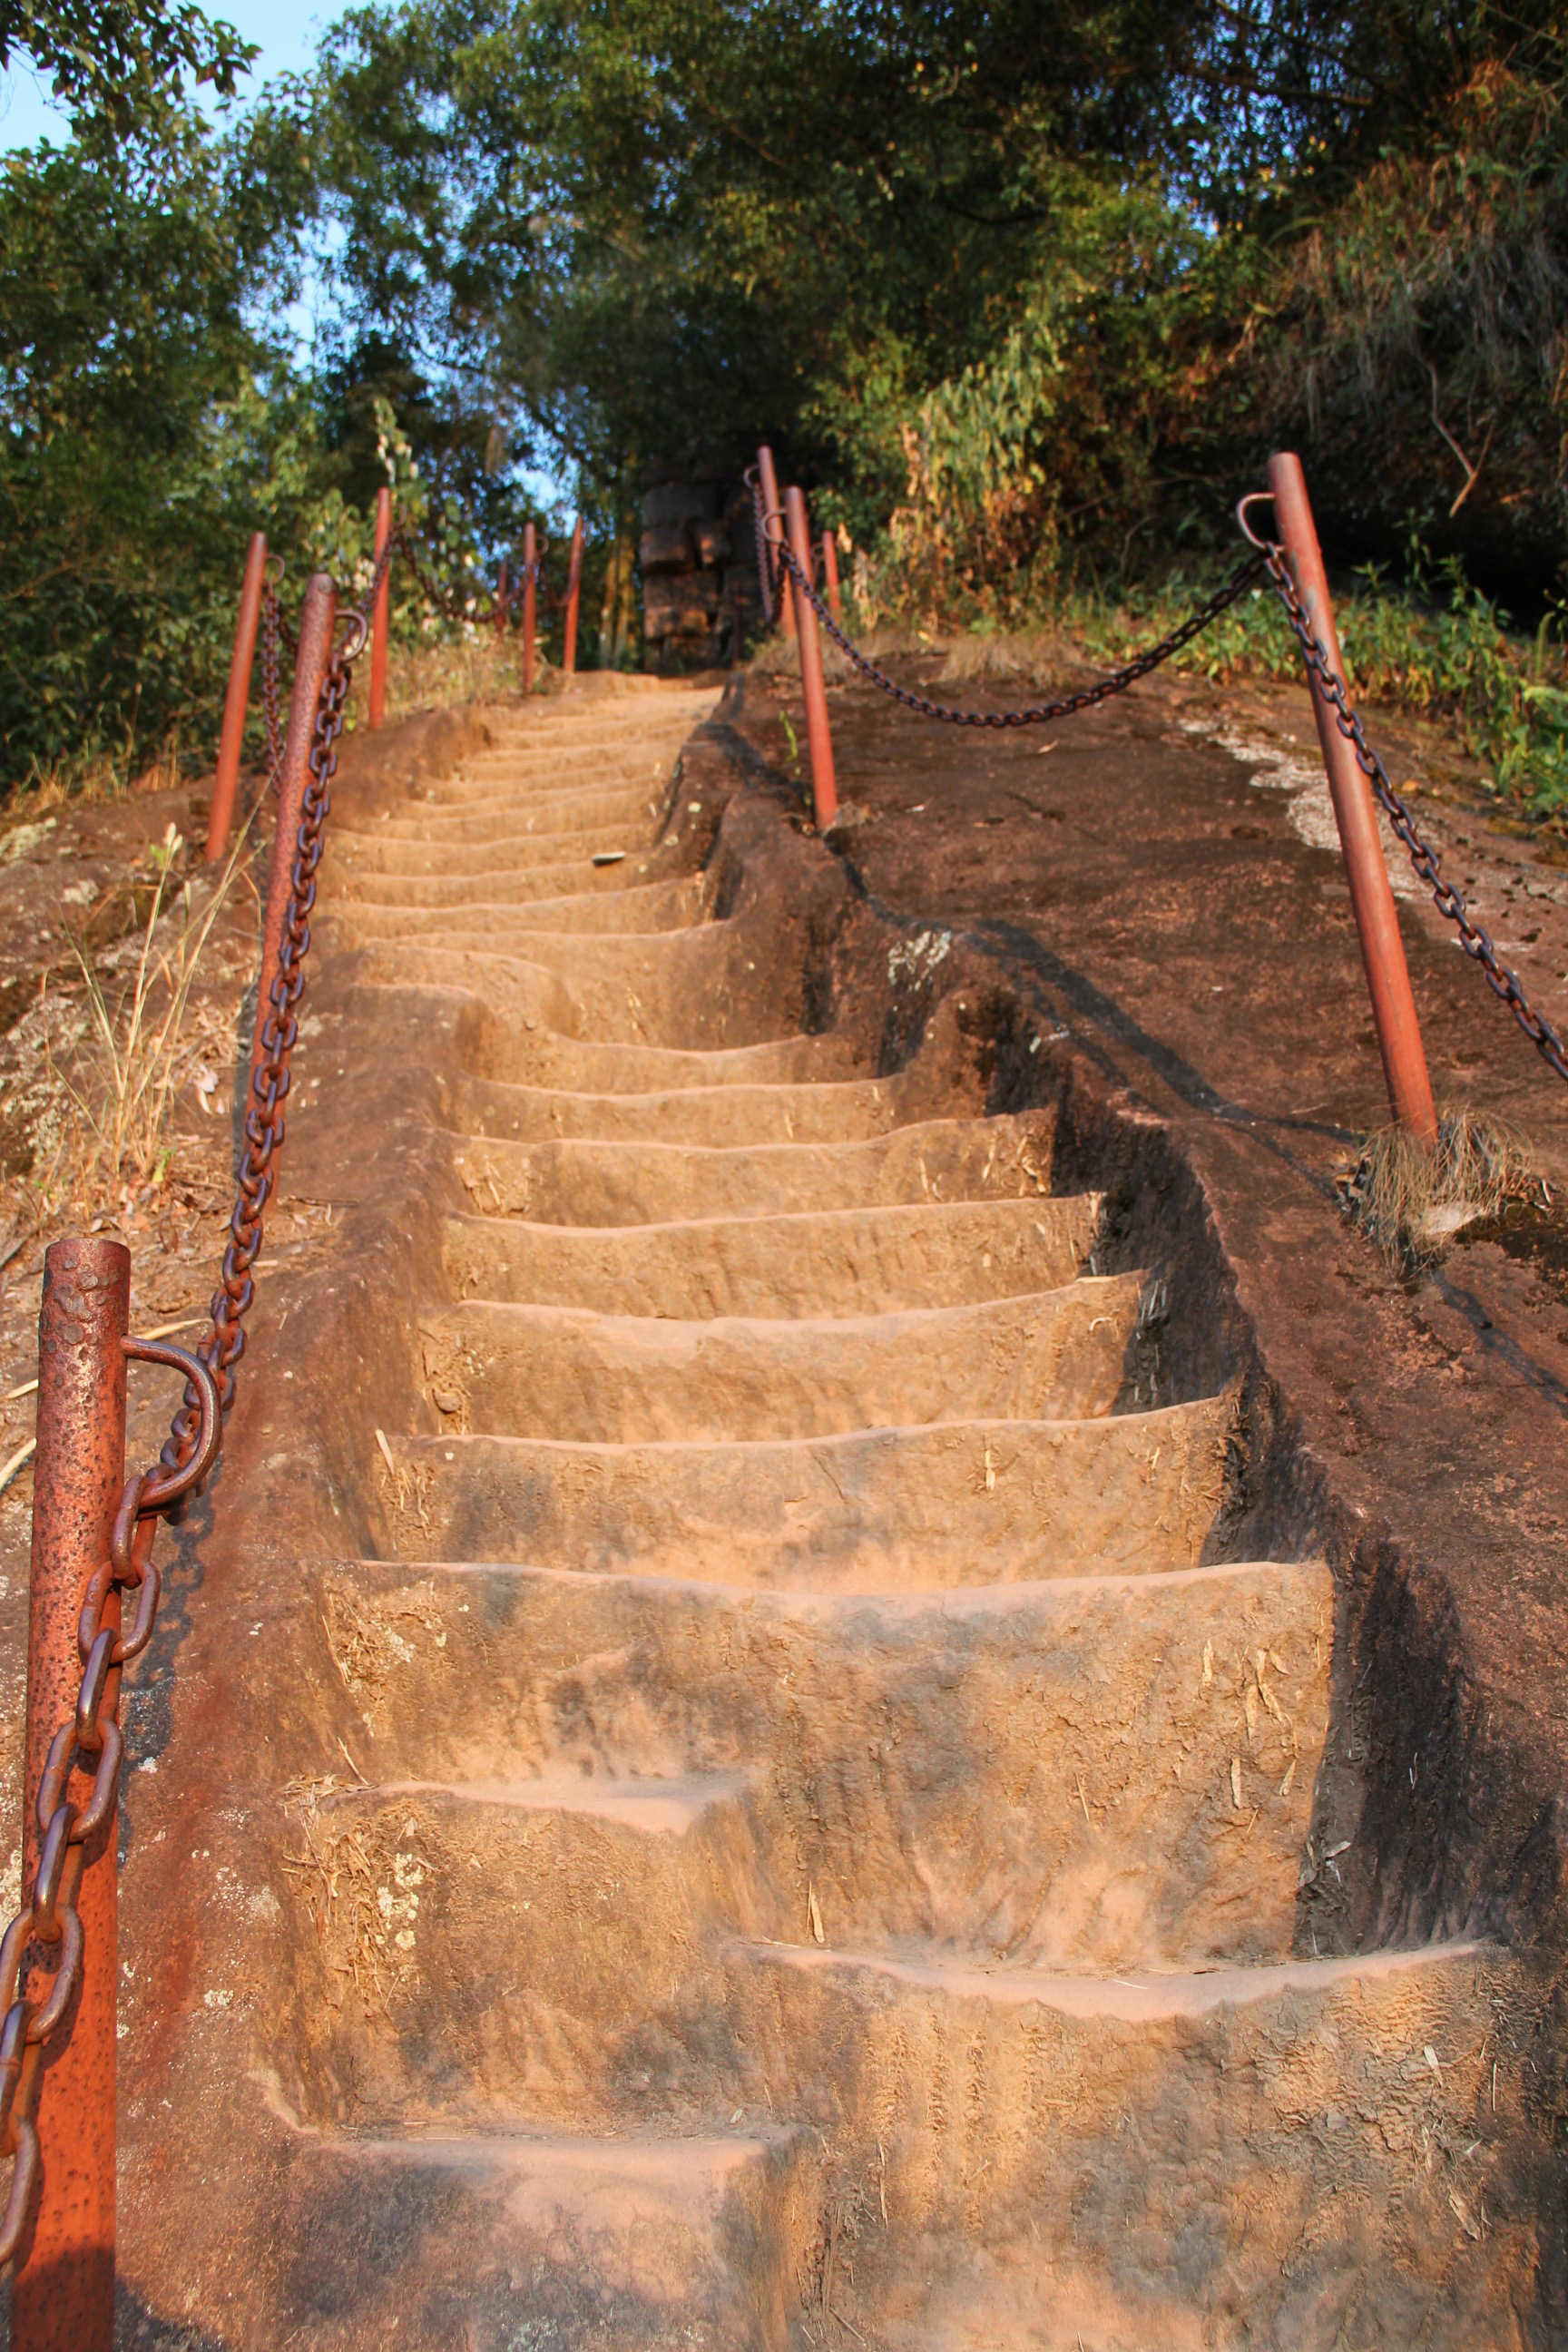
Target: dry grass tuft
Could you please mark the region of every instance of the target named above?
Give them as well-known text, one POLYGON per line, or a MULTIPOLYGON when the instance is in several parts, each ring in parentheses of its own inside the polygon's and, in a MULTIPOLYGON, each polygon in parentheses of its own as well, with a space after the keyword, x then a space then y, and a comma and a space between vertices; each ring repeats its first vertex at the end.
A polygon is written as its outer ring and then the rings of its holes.
POLYGON ((959 637, 950 646, 940 677, 941 684, 1024 686, 1049 693, 1079 685, 1087 672, 1082 658, 1067 639, 1046 630, 1025 634, 971 634, 959 637))
POLYGON ((879 659, 899 656, 929 656, 948 652, 952 641, 947 636, 921 634, 899 624, 882 624, 869 629, 863 636, 857 636, 856 642, 868 657, 879 659))
POLYGON ((173 738, 144 771, 132 775, 125 754, 101 751, 76 755, 45 764, 33 758, 26 774, 14 781, 4 795, 2 814, 6 817, 24 814, 31 818, 70 803, 100 803, 122 801, 133 793, 178 787, 184 779, 179 742, 173 738))
POLYGON ((1403 1271, 1436 1264, 1456 1234, 1468 1225, 1495 1221, 1510 1200, 1526 1196, 1533 1181, 1528 1149, 1517 1133, 1490 1117, 1457 1108, 1442 1115, 1436 1148, 1427 1152, 1400 1127, 1390 1127, 1370 1135, 1355 1166, 1342 1171, 1338 1183, 1345 1210, 1403 1271))
MULTIPOLYGON (((752 658, 751 667, 760 675, 799 677, 800 671, 798 640, 780 633, 765 640, 752 658)), ((825 679, 830 684, 849 681, 856 674, 850 663, 833 641, 819 632, 819 639, 825 679)))
MULTIPOLYGON (((386 718, 389 723, 435 705, 466 701, 500 702, 521 695, 521 641, 514 634, 499 642, 491 627, 475 625, 452 636, 432 637, 415 648, 388 648, 386 718)), ((370 663, 368 654, 356 664, 350 706, 354 728, 363 729, 367 722, 370 663)), ((547 665, 540 658, 539 676, 547 675, 547 665)))
POLYGON ((44 1196, 90 1214, 131 1190, 161 1182, 172 1153, 167 1129, 175 1099, 189 1087, 205 1109, 220 1068, 238 1051, 234 1014, 191 1000, 210 940, 248 845, 248 826, 242 830, 216 882, 175 883, 174 872, 184 844, 172 824, 149 856, 151 887, 145 923, 124 954, 91 959, 73 939, 71 947, 86 994, 57 1037, 45 1019, 41 1036, 47 1076, 59 1090, 53 1150, 38 1187, 44 1196), (117 967, 124 978, 111 1000, 117 967))

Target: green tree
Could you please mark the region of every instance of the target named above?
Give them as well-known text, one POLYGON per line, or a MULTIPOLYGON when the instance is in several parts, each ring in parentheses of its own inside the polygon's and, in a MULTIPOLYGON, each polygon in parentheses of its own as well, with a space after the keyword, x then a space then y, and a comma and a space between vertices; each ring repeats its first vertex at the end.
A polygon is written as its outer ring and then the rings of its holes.
POLYGON ((288 255, 288 192, 277 176, 262 182, 195 120, 167 119, 154 142, 125 142, 109 134, 5 160, 0 170, 0 729, 6 780, 110 748, 129 757, 212 709, 246 534, 275 514, 289 536, 309 499, 316 428, 306 389, 289 383, 273 349, 247 319, 247 296, 288 255))

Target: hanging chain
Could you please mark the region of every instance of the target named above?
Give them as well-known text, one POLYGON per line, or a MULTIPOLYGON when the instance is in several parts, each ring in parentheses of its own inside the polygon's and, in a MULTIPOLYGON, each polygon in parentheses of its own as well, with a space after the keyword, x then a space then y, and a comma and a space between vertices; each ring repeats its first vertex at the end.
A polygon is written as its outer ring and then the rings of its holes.
MULTIPOLYGON (((376 577, 388 560, 395 546, 401 550, 429 600, 450 619, 481 625, 493 622, 502 608, 500 598, 493 595, 488 604, 469 611, 462 602, 461 592, 444 588, 432 575, 422 553, 411 536, 400 525, 390 537, 376 577)), ((374 602, 374 588, 370 601, 374 602)))
MULTIPOLYGON (((289 903, 252 1076, 237 1193, 209 1332, 194 1353, 162 1342, 126 1339, 127 1356, 184 1370, 187 1381, 156 1469, 128 1481, 114 1522, 109 1554, 89 1582, 78 1633, 83 1672, 76 1711, 56 1734, 40 1786, 36 1816, 43 1845, 30 1898, 0 1945, 0 2153, 16 2158, 0 2232, 0 2267, 11 2261, 25 2236, 39 2177, 41 2152, 36 2119, 44 2044, 67 2015, 83 1973, 85 1939, 76 1903, 88 1841, 115 1818, 123 1740, 117 1718, 121 1669, 146 1648, 153 1631, 162 1582, 151 1554, 156 1522, 204 1481, 216 1458, 245 1346, 244 1318, 254 1298, 253 1267, 260 1251, 276 1154, 280 1148, 322 839, 354 657, 365 640, 365 612, 352 613, 349 637, 333 657, 319 698, 289 881, 289 903), (134 1619, 128 1634, 102 1623, 105 1601, 111 1591, 135 1594, 134 1619), (29 1952, 58 1948, 47 1990, 35 1995, 27 1971, 29 1952), (68 1796, 72 1774, 90 1771, 91 1790, 82 1804, 68 1796)), ((373 577, 366 611, 380 583, 391 550, 373 577)))
POLYGON ((1520 1028, 1555 1074, 1568 1081, 1568 1048, 1550 1023, 1531 1007, 1515 973, 1500 963, 1488 932, 1470 919, 1462 893, 1441 875, 1438 855, 1419 831, 1407 804, 1393 786, 1384 761, 1368 741, 1362 720, 1349 704, 1344 686, 1312 629, 1281 545, 1266 541, 1261 558, 1284 608, 1312 682, 1331 710, 1337 729, 1353 749, 1358 762, 1391 826, 1408 853, 1415 873, 1429 889, 1439 914, 1456 927, 1459 946, 1480 968, 1494 994, 1511 1011, 1520 1028))
MULTIPOLYGON (((1251 555, 1174 631, 1094 685, 1055 701, 1006 711, 980 711, 953 709, 901 686, 852 644, 788 544, 768 537, 767 545, 797 590, 810 604, 824 630, 863 677, 904 707, 926 719, 968 728, 1008 730, 1049 722, 1098 706, 1121 693, 1171 658, 1243 596, 1266 568, 1263 554, 1251 555)), ((760 536, 778 514, 764 515, 760 488, 752 482, 753 507, 760 536)))
MULTIPOLYGON (((224 1415, 232 1407, 236 1388, 234 1370, 246 1350, 243 1320, 254 1298, 252 1270, 262 1246, 266 1206, 273 1187, 272 1161, 284 1139, 284 1105, 289 1088, 291 1055, 298 1036, 297 1006, 304 990, 304 971, 330 790, 352 677, 352 661, 340 652, 328 674, 318 708, 290 877, 290 898, 278 961, 264 1009, 258 1005, 260 1048, 251 1076, 244 1129, 245 1141, 220 1282, 210 1307, 212 1328, 196 1350, 217 1381, 224 1415)), ((190 1385, 160 1458, 167 1469, 182 1468, 195 1443, 200 1394, 190 1385)))

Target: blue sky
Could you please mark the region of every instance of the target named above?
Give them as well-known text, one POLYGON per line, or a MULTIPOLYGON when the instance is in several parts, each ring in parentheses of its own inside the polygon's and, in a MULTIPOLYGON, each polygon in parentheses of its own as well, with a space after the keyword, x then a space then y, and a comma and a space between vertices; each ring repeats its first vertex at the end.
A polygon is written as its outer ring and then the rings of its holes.
MULTIPOLYGON (((321 34, 338 14, 337 8, 310 0, 209 0, 206 14, 235 25, 244 39, 261 48, 250 81, 241 86, 244 95, 253 95, 268 77, 283 71, 303 69, 311 63, 321 34)), ((0 75, 0 149, 32 147, 47 135, 58 144, 68 136, 68 123, 52 103, 47 77, 38 77, 25 64, 0 75)))

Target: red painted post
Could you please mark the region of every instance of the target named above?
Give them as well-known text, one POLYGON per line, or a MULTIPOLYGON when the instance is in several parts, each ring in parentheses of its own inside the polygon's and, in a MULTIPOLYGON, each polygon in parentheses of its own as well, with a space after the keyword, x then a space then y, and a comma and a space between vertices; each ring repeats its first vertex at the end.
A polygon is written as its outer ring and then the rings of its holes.
POLYGON ((563 668, 565 676, 574 675, 575 666, 579 601, 584 547, 584 522, 582 514, 575 517, 570 549, 563 634, 563 668))
POLYGON ((822 539, 823 567, 827 602, 834 619, 841 623, 843 616, 840 581, 837 563, 835 536, 832 530, 826 530, 822 539))
MULTIPOLYGON (((82 1673, 77 1629, 89 1580, 108 1558, 110 1535, 124 1481, 130 1252, 121 1242, 96 1237, 58 1241, 47 1250, 40 1316, 22 1837, 24 1885, 31 1889, 41 1860, 37 1800, 53 1736, 75 1713, 82 1673)), ((37 2120, 40 2147, 40 2182, 32 2229, 18 2256, 12 2288, 11 2342, 15 2352, 112 2352, 114 2301, 118 1886, 117 1822, 112 1813, 79 1855, 80 1876, 73 1895, 68 1863, 61 1896, 80 1919, 84 1948, 81 1987, 62 2032, 45 2046, 37 2120)), ((100 1716, 109 1717, 117 1708, 119 1672, 112 1669, 100 1716)), ((119 1629, 120 1601, 111 1593, 101 1623, 119 1629)))
MULTIPOLYGON (((372 625, 368 721, 369 729, 377 729, 384 723, 385 705, 390 577, 389 572, 381 579, 374 604, 372 625)), ((374 551, 378 563, 390 539, 392 517, 392 493, 389 486, 382 486, 377 494, 374 551)))
POLYGON ((330 575, 317 572, 308 583, 300 618, 297 660, 284 752, 279 778, 277 823, 264 926, 257 1007, 250 1056, 251 1077, 261 1056, 261 1040, 269 1012, 269 993, 277 971, 286 914, 291 896, 291 873, 303 801, 310 775, 310 757, 321 688, 330 667, 337 610, 337 591, 330 575))
MULTIPOLYGON (((1370 784, 1314 679, 1312 686, 1314 714, 1342 845, 1390 1103, 1396 1121, 1425 1145, 1436 1142, 1437 1123, 1431 1085, 1370 784)), ((1293 453, 1271 457, 1268 474, 1279 532, 1289 557, 1308 618, 1335 675, 1346 679, 1323 563, 1300 462, 1293 453)))
MULTIPOLYGON (((826 829, 838 807, 820 646, 815 612, 803 596, 798 601, 798 644, 813 787, 814 815, 819 831, 826 829)), ((784 506, 789 544, 806 580, 811 578, 811 541, 805 500, 802 492, 793 486, 785 493, 784 506)))
POLYGON ((524 525, 523 544, 523 630, 522 688, 525 695, 531 691, 535 661, 536 594, 536 535, 534 523, 529 522, 524 525))
MULTIPOLYGON (((766 444, 758 448, 757 461, 765 512, 769 517, 782 514, 782 509, 773 453, 766 444)), ((778 616, 786 636, 793 637, 796 633, 795 613, 791 583, 787 574, 781 568, 777 574, 778 616)), ((769 522, 763 528, 769 536, 776 535, 777 527, 769 522)))
POLYGON ((217 862, 226 850, 236 799, 245 723, 250 689, 268 550, 265 533, 254 532, 248 545, 224 712, 205 849, 206 863, 217 862))
POLYGON ((498 642, 504 636, 509 616, 509 567, 507 559, 503 556, 500 562, 494 616, 494 628, 498 642))

